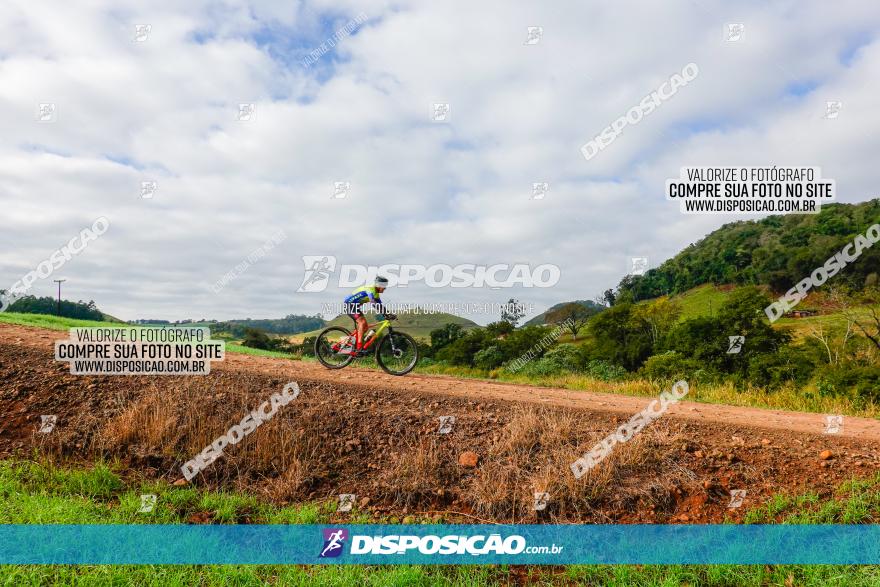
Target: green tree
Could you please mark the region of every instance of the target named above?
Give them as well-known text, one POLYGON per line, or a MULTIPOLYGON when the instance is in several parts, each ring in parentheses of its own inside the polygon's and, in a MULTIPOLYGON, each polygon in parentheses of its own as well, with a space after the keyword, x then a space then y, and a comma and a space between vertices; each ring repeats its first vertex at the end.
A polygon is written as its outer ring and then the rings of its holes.
POLYGON ((453 342, 462 336, 464 332, 460 324, 448 323, 441 328, 433 330, 429 334, 432 348, 435 352, 445 346, 453 342))
POLYGON ((261 349, 270 349, 270 338, 263 332, 253 328, 248 328, 245 333, 245 336, 242 345, 247 347, 261 349))
POLYGON ((518 323, 525 315, 523 305, 518 300, 511 298, 502 309, 501 314, 501 320, 510 323, 514 328, 518 323))
POLYGON ((597 313, 597 310, 587 307, 579 303, 573 302, 564 305, 547 313, 546 318, 547 322, 559 325, 563 325, 572 334, 572 340, 576 339, 578 331, 589 321, 589 319, 597 313))
POLYGON ((668 333, 677 323, 681 317, 682 309, 680 304, 667 298, 661 298, 655 301, 638 305, 633 310, 634 316, 638 322, 645 326, 651 338, 652 345, 656 346, 663 340, 668 333))
POLYGON ((598 314, 588 322, 588 331, 592 338, 591 354, 593 358, 605 360, 613 364, 620 365, 631 371, 635 370, 652 354, 653 344, 648 325, 639 317, 634 304, 619 301, 616 305, 598 314))

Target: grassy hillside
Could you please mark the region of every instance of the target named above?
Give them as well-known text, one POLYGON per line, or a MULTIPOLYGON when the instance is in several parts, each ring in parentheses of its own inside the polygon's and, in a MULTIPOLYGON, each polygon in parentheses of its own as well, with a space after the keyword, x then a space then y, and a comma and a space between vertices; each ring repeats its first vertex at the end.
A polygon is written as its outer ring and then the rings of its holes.
MULTIPOLYGON (((816 328, 823 328, 829 331, 837 331, 846 329, 847 320, 840 309, 831 301, 823 290, 818 290, 809 294, 799 305, 799 309, 809 308, 819 310, 819 315, 802 318, 782 318, 773 324, 775 328, 787 330, 797 339, 807 336, 810 331, 816 328)), ((651 303, 657 299, 669 298, 681 304, 682 310, 681 321, 703 316, 710 316, 715 314, 737 287, 733 285, 718 286, 707 284, 696 287, 681 294, 640 301, 639 304, 651 303)), ((863 306, 853 309, 855 315, 867 318, 870 306, 863 306)))
MULTIPOLYGON (((776 292, 784 292, 805 277, 874 224, 880 222, 880 198, 859 204, 827 204, 817 215, 796 215, 772 216, 755 221, 740 221, 727 224, 687 247, 674 257, 641 276, 630 275, 623 278, 618 286, 619 293, 630 292, 635 300, 654 298, 664 295, 682 293, 704 284, 764 285, 776 292)), ((880 245, 863 249, 861 256, 833 278, 835 285, 858 289, 880 283, 880 245)))
MULTIPOLYGON (((242 338, 248 329, 256 329, 271 334, 288 335, 323 328, 325 321, 319 316, 295 315, 291 314, 283 318, 273 319, 242 319, 222 321, 215 320, 186 322, 185 324, 178 323, 174 325, 209 327, 214 333, 225 333, 232 338, 242 338)), ((166 321, 146 321, 141 325, 150 326, 168 326, 172 324, 166 321)))
POLYGON ((121 322, 111 322, 73 319, 51 315, 9 312, 0 313, 0 323, 4 323, 44 328, 56 330, 66 330, 70 328, 81 327, 123 327, 128 325, 121 322))

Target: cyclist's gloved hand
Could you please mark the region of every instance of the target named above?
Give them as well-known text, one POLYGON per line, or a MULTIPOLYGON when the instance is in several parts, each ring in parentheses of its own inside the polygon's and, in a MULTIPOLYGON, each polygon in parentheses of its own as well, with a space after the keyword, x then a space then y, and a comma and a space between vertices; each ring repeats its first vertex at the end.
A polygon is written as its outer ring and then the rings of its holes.
POLYGON ((398 317, 394 314, 392 313, 386 313, 384 317, 384 319, 390 320, 394 320, 398 317))

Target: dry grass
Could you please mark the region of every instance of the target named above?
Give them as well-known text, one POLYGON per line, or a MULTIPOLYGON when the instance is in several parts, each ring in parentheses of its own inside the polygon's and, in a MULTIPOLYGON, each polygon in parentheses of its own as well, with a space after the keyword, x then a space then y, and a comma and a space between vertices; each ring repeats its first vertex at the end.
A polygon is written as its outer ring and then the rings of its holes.
MULTIPOLYGON (((185 461, 191 459, 270 397, 272 392, 227 391, 218 393, 203 380, 190 379, 173 386, 152 385, 126 408, 112 418, 98 431, 99 447, 112 453, 122 446, 137 445, 143 451, 185 461)), ((206 478, 220 482, 232 480, 247 487, 249 478, 271 478, 267 492, 282 499, 289 498, 309 482, 321 469, 318 458, 321 418, 312 413, 297 418, 294 426, 285 413, 286 407, 282 407, 275 415, 236 445, 224 448, 222 459, 201 474, 206 478)))
POLYGON ((105 447, 121 446, 136 443, 143 443, 150 447, 167 447, 166 440, 174 435, 174 431, 178 426, 178 417, 174 399, 176 395, 166 387, 153 385, 127 408, 108 422, 101 435, 105 447))
POLYGON ((570 464, 587 452, 607 434, 587 431, 588 423, 571 412, 558 412, 537 408, 519 408, 490 449, 487 458, 464 489, 465 500, 480 514, 513 521, 523 521, 538 516, 533 510, 534 492, 547 492, 552 497, 546 515, 556 519, 582 518, 597 513, 601 506, 612 504, 633 510, 643 504, 661 509, 669 507, 669 496, 675 485, 685 483, 677 471, 670 469, 665 465, 681 442, 681 435, 657 421, 627 442, 615 445, 610 455, 582 477, 576 480, 570 469, 570 464))
POLYGON ((452 454, 444 455, 436 438, 424 437, 412 437, 403 441, 402 453, 395 453, 385 481, 389 489, 389 496, 396 505, 410 507, 428 502, 433 498, 445 493, 447 487, 453 486, 459 477, 458 472, 451 465, 452 454))
MULTIPOLYGON (((310 478, 309 470, 306 464, 298 459, 294 458, 290 460, 285 470, 277 477, 271 480, 262 488, 262 492, 272 500, 282 502, 286 502, 297 496, 306 485, 310 478)), ((247 490, 247 487, 243 487, 242 490, 247 490)))
MULTIPOLYGON (((501 522, 608 520, 601 511, 652 508, 662 512, 674 504, 674 485, 684 483, 672 462, 682 443, 673 424, 661 418, 626 443, 618 443, 607 458, 580 479, 575 479, 569 465, 614 431, 615 424, 604 418, 600 427, 590 413, 508 404, 502 411, 469 415, 462 411, 453 434, 437 435, 434 407, 420 414, 409 407, 373 403, 378 396, 317 383, 304 385, 302 397, 280 410, 239 443, 224 450, 223 456, 200 473, 194 483, 211 487, 232 487, 265 495, 276 502, 289 502, 348 492, 372 498, 396 508, 435 508, 447 505, 501 522), (552 497, 547 511, 536 515, 533 506, 536 492, 547 492, 552 497), (472 449, 481 459, 476 469, 458 465, 458 456, 472 449)), ((129 456, 135 466, 144 463, 175 479, 180 476, 179 468, 284 386, 273 380, 232 373, 217 380, 181 378, 169 385, 149 384, 124 398, 108 398, 110 418, 92 425, 90 433, 105 454, 129 456)))

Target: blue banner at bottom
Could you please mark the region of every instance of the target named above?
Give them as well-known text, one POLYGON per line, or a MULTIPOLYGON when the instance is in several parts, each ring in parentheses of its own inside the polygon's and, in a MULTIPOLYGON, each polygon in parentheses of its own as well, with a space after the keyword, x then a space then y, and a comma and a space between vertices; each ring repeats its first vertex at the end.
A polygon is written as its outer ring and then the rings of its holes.
POLYGON ((0 564, 478 564, 880 564, 880 525, 348 525, 332 526, 310 525, 0 525, 0 564))

